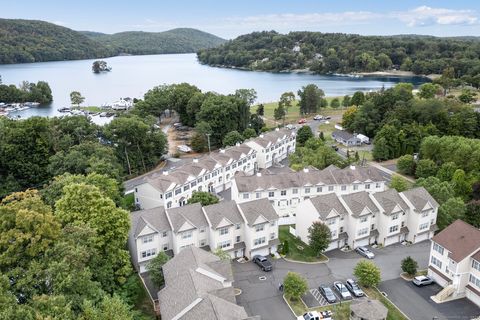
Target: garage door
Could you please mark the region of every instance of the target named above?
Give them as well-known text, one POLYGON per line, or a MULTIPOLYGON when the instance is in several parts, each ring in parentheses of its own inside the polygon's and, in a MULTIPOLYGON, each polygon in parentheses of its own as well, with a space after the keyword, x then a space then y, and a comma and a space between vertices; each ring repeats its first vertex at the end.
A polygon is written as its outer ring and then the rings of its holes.
POLYGON ((470 290, 471 289, 466 288, 466 297, 478 306, 480 307, 480 297, 470 290))
POLYGON ((369 245, 369 238, 364 238, 366 239, 356 240, 355 241, 354 247, 356 247, 354 248, 361 246, 365 246, 369 245))
POLYGON ((393 244, 398 243, 399 237, 400 236, 392 236, 394 237, 389 237, 385 239, 384 247, 385 246, 387 246, 393 244))
POLYGON ((415 243, 416 243, 429 239, 429 232, 425 232, 425 233, 417 235, 415 239, 415 243))
POLYGON ((339 240, 336 240, 332 241, 326 250, 327 251, 333 250, 338 248, 338 246, 339 240))
POLYGON ((264 248, 253 250, 251 252, 251 258, 254 258, 252 257, 256 255, 260 255, 267 256, 269 253, 269 248, 267 247, 265 248, 264 248))

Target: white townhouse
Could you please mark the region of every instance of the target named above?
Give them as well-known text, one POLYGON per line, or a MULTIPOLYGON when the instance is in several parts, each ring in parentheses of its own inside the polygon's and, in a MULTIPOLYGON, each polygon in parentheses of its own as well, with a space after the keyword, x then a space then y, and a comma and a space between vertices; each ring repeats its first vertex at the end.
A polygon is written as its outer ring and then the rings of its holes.
POLYGON ((176 255, 184 249, 192 246, 214 251, 219 248, 228 253, 232 258, 245 257, 250 258, 257 254, 267 254, 276 252, 278 243, 278 216, 267 199, 260 199, 238 205, 233 201, 224 201, 216 204, 203 207, 198 203, 175 208, 166 209, 162 206, 144 210, 136 211, 131 213, 131 226, 129 234, 128 244, 131 257, 136 270, 141 273, 146 271, 146 264, 162 250, 170 255, 176 255))
POLYGON ((259 173, 249 176, 237 174, 232 182, 231 195, 232 199, 240 203, 254 199, 267 198, 271 201, 277 213, 282 219, 282 223, 294 223, 294 216, 299 203, 309 198, 334 192, 338 194, 347 194, 360 191, 365 191, 370 193, 384 191, 386 188, 386 182, 379 170, 371 166, 363 167, 350 166, 342 169, 332 165, 320 171, 314 167, 310 167, 298 172, 292 172, 276 174, 265 174, 259 173))
POLYGON ((442 301, 453 299, 466 297, 480 307, 480 230, 472 226, 461 220, 457 220, 432 238, 430 255, 428 273, 444 289, 435 296, 437 300, 442 301))
POLYGON ((296 233, 304 242, 308 243, 308 228, 316 221, 324 223, 330 228, 332 239, 327 251, 339 248, 347 245, 351 248, 377 243, 386 246, 405 241, 416 243, 433 237, 434 230, 436 230, 436 218, 438 205, 424 188, 420 187, 400 193, 393 189, 372 193, 363 191, 346 194, 331 193, 314 197, 300 203, 296 209, 296 233), (419 210, 415 207, 423 204, 423 208, 429 207, 426 211, 419 210), (425 212, 429 212, 427 216, 422 217, 425 212))
POLYGON ((163 206, 168 209, 178 207, 185 205, 194 191, 204 191, 217 193, 226 189, 230 188, 232 178, 238 171, 248 175, 253 175, 256 161, 256 152, 251 148, 243 144, 203 156, 199 159, 195 159, 190 163, 185 164, 169 171, 158 172, 148 175, 141 179, 134 188, 135 203, 142 209, 147 209, 159 206, 163 206))
POLYGON ((245 144, 252 148, 257 152, 257 165, 259 169, 265 169, 277 164, 284 159, 291 153, 295 151, 296 139, 296 134, 294 130, 281 129, 277 128, 273 131, 261 134, 259 137, 246 141, 245 144))

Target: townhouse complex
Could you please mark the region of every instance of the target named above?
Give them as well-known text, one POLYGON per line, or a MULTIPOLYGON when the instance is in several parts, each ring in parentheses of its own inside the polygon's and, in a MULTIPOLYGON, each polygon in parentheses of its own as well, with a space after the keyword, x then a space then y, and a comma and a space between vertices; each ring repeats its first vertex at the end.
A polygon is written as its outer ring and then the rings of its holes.
POLYGON ((241 172, 247 175, 251 175, 259 169, 269 168, 285 158, 295 150, 295 134, 293 130, 278 129, 261 135, 242 144, 208 154, 200 158, 169 171, 155 172, 140 179, 134 188, 135 202, 141 209, 147 209, 162 206, 168 209, 185 205, 194 191, 204 191, 217 193, 230 188, 234 174, 241 172))
POLYGON ((438 208, 438 204, 423 187, 399 193, 394 189, 376 192, 359 191, 346 194, 330 193, 310 198, 300 203, 296 209, 296 233, 304 242, 308 243, 309 228, 313 222, 319 221, 327 225, 331 232, 332 239, 327 251, 347 246, 351 248, 372 244, 378 244, 386 246, 407 241, 415 243, 432 238, 436 228, 436 220, 438 208))
POLYGON ((163 320, 186 319, 197 319, 220 320, 231 319, 248 320, 260 320, 260 316, 249 317, 244 308, 236 304, 235 293, 232 284, 234 280, 230 261, 222 260, 215 255, 204 250, 191 246, 180 253, 166 263, 162 268, 166 286, 158 292, 158 298, 161 316, 163 320))
POLYGON ((440 301, 465 297, 480 307, 480 230, 472 226, 461 220, 457 220, 433 237, 431 246, 428 273, 436 282, 445 288, 435 296, 440 301))
POLYGON ((276 252, 278 244, 278 216, 267 199, 259 199, 254 201, 238 204, 233 201, 223 201, 217 204, 203 207, 197 203, 175 208, 156 207, 131 213, 131 225, 128 243, 133 262, 137 271, 141 273, 146 271, 146 266, 161 250, 171 255, 176 255, 184 249, 192 246, 212 250, 221 249, 229 254, 233 258, 246 257, 250 258, 257 254, 264 255, 276 252))

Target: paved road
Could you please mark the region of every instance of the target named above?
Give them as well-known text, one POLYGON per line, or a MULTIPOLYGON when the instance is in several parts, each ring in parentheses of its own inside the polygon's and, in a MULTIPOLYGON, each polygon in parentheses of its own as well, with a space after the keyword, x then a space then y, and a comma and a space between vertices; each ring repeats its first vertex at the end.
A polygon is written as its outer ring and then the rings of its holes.
POLYGON ((463 319, 471 319, 476 316, 480 316, 480 311, 477 306, 465 298, 439 304, 437 304, 429 298, 440 291, 441 287, 436 284, 419 288, 408 282, 400 278, 380 283, 379 289, 387 293, 388 298, 393 302, 409 317, 413 320, 430 320, 434 318, 440 320, 454 319, 458 320, 463 319))
MULTIPOLYGON (((299 273, 306 279, 311 289, 317 288, 321 284, 331 284, 337 280, 343 281, 353 276, 353 268, 362 258, 353 251, 346 253, 336 250, 326 254, 331 260, 325 264, 306 264, 292 263, 281 259, 273 261, 273 271, 266 273, 260 270, 257 266, 250 262, 242 264, 234 262, 233 266, 235 281, 234 285, 244 291, 237 299, 238 303, 246 308, 248 315, 261 315, 262 319, 293 319, 290 310, 283 300, 278 287, 289 270, 299 273), (258 279, 261 275, 266 275, 267 279, 262 281, 258 279)), ((395 245, 380 249, 372 249, 376 254, 375 263, 382 269, 382 280, 389 280, 397 278, 401 272, 400 263, 403 258, 410 255, 418 262, 420 268, 425 268, 428 264, 428 258, 430 247, 430 242, 427 241, 410 246, 395 245)))

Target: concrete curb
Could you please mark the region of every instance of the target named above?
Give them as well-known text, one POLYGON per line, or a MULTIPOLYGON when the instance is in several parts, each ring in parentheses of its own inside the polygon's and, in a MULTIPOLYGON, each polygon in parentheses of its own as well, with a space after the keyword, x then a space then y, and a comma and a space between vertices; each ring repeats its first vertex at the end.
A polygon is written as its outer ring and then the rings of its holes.
POLYGON ((330 258, 326 257, 328 259, 324 261, 312 262, 306 262, 294 260, 289 259, 285 257, 282 257, 285 261, 293 263, 306 264, 312 264, 310 265, 321 264, 328 263, 330 258))
POLYGON ((375 287, 376 290, 388 301, 394 306, 395 306, 395 307, 406 319, 410 320, 412 319, 408 317, 396 304, 392 302, 389 298, 382 294, 382 290, 381 292, 378 288, 379 287, 375 287))
MULTIPOLYGON (((295 314, 295 313, 290 305, 287 300, 285 296, 285 294, 283 294, 282 297, 285 302, 291 311, 295 318, 302 315, 299 315, 295 314)), ((307 306, 303 300, 303 299, 300 298, 300 300, 305 307, 307 311, 308 310, 309 310, 308 306, 307 306)))

